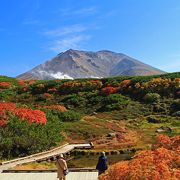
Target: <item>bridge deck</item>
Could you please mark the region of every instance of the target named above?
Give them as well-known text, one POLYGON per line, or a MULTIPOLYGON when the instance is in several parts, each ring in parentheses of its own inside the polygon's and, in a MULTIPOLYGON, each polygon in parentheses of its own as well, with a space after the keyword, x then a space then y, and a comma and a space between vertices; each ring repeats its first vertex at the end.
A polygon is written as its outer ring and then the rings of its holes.
POLYGON ((16 166, 17 165, 33 162, 40 160, 44 160, 48 158, 53 157, 57 155, 62 153, 63 154, 64 154, 71 151, 75 148, 91 148, 91 145, 89 144, 66 144, 66 145, 47 151, 40 153, 25 157, 16 159, 14 160, 3 162, 2 161, 2 165, 0 167, 0 172, 2 172, 2 171, 16 166))
MULTIPOLYGON (((0 173, 0 180, 58 180, 57 177, 57 173, 0 173)), ((71 172, 65 177, 67 177, 66 180, 97 180, 98 178, 98 173, 96 172, 71 172)))

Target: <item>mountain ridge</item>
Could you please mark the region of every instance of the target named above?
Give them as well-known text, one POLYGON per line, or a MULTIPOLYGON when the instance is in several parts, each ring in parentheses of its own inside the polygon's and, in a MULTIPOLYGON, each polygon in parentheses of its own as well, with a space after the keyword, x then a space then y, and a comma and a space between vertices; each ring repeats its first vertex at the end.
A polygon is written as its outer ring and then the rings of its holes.
POLYGON ((101 50, 96 52, 90 51, 86 51, 69 49, 69 50, 60 53, 55 57, 50 60, 46 61, 45 63, 41 64, 26 72, 17 76, 17 78, 26 80, 33 79, 40 79, 44 80, 49 79, 66 79, 87 78, 96 78, 109 77, 123 75, 150 75, 161 74, 165 73, 165 72, 144 63, 127 55, 122 53, 118 53, 107 50, 101 50))

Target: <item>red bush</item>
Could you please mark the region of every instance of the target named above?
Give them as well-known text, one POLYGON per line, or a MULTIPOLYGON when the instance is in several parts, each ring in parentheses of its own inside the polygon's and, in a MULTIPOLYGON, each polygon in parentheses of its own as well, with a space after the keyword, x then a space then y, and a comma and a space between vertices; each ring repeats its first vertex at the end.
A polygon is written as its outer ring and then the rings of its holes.
POLYGON ((47 121, 45 113, 39 110, 34 110, 27 108, 16 108, 16 104, 12 103, 4 102, 0 102, 0 126, 3 126, 8 123, 8 117, 7 113, 8 111, 15 115, 16 116, 23 120, 25 119, 28 120, 29 123, 33 123, 34 122, 39 123, 46 124, 47 121))
POLYGON ((47 98, 51 98, 52 96, 52 95, 48 93, 44 93, 44 96, 47 98))
POLYGON ((21 86, 26 86, 26 84, 27 86, 26 81, 22 80, 18 80, 18 84, 21 86))
POLYGON ((10 88, 12 85, 10 82, 0 82, 0 88, 10 88))
POLYGON ((123 161, 116 164, 110 167, 106 174, 102 175, 99 180, 145 180, 143 179, 150 180, 179 180, 180 174, 180 136, 179 136, 171 138, 162 135, 157 137, 157 146, 158 148, 154 150, 150 150, 142 151, 135 156, 132 160, 128 161, 123 161))
POLYGON ((123 88, 127 87, 130 83, 132 81, 128 80, 124 80, 120 83, 120 87, 123 88))
POLYGON ((0 119, 0 127, 5 126, 7 124, 7 120, 5 119, 0 119))
POLYGON ((103 94, 110 95, 108 94, 113 94, 118 92, 118 88, 114 87, 106 87, 101 90, 103 94))
POLYGON ((33 123, 34 122, 39 123, 46 124, 47 121, 45 113, 39 110, 34 110, 26 108, 18 108, 17 110, 16 108, 15 115, 17 116, 21 119, 24 120, 24 119, 28 120, 29 123, 33 123))

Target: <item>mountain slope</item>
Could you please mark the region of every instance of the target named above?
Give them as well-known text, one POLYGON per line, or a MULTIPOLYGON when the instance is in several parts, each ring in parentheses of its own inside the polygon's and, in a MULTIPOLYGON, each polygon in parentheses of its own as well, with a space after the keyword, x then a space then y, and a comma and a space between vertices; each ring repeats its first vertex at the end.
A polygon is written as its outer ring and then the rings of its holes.
POLYGON ((146 75, 159 74, 163 74, 164 72, 160 70, 143 63, 126 55, 121 53, 117 53, 105 50, 96 52, 73 50, 71 49, 59 54, 53 59, 42 64, 36 67, 31 70, 20 75, 16 78, 28 80, 29 79, 68 79, 81 78, 85 78, 98 77, 96 78, 105 77, 123 75, 146 75))

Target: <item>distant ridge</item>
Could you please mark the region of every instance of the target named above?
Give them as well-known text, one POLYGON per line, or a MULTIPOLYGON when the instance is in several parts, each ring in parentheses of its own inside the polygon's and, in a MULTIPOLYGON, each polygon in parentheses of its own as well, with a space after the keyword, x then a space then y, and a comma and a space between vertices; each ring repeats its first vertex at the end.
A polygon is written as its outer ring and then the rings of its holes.
POLYGON ((33 79, 39 79, 43 80, 48 79, 66 79, 87 78, 97 78, 117 76, 124 75, 149 75, 164 74, 165 72, 151 66, 143 63, 140 61, 121 53, 117 53, 107 50, 103 50, 95 52, 70 49, 66 51, 59 54, 51 60, 45 62, 45 63, 41 64, 29 71, 17 76, 17 78, 26 80, 33 79))

